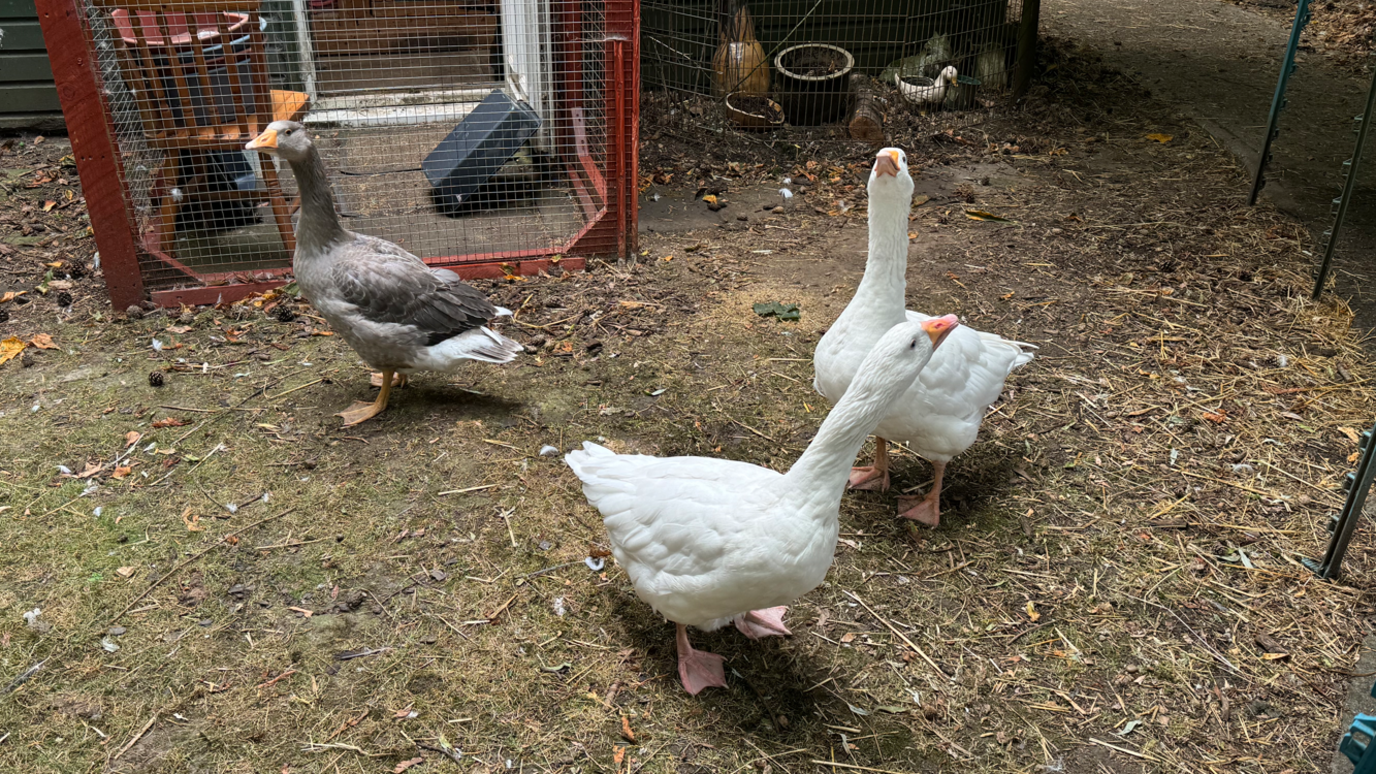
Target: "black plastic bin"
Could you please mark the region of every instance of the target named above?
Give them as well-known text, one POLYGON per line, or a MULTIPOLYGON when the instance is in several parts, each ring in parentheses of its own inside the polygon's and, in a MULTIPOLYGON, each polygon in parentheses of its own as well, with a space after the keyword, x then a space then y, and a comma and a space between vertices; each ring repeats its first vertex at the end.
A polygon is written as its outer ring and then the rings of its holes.
POLYGON ((540 116, 524 101, 514 100, 501 91, 493 91, 423 160, 422 170, 433 190, 433 197, 441 210, 461 207, 498 173, 502 168, 539 129, 542 123, 540 116))

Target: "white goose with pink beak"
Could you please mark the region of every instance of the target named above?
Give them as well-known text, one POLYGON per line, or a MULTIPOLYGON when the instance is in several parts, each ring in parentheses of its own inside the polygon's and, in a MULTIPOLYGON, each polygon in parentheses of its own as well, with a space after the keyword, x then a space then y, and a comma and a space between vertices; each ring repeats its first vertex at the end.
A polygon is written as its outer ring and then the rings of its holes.
MULTIPOLYGON (((914 503, 900 500, 900 515, 931 527, 939 525, 941 488, 946 465, 975 442, 984 415, 1000 395, 1010 371, 1031 361, 1035 347, 962 325, 955 328, 913 384, 876 427, 876 451, 874 465, 853 468, 849 488, 887 490, 889 485, 887 441, 901 442, 934 465, 934 482, 929 492, 914 503)), ((833 404, 844 396, 867 352, 889 329, 906 321, 922 321, 934 318, 905 308, 909 215, 914 187, 903 150, 888 147, 878 152, 869 183, 869 250, 865 273, 851 302, 821 340, 814 353, 815 389, 833 404)))

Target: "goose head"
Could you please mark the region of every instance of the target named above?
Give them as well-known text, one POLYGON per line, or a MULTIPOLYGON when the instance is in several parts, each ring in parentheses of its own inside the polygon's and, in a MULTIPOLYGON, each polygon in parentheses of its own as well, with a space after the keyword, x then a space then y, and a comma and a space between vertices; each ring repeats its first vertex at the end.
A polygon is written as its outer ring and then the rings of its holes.
POLYGON ((913 193, 914 185, 906 159, 906 154, 902 149, 890 147, 881 150, 877 153, 875 163, 868 184, 868 189, 871 199, 890 197, 909 200, 913 193))
POLYGON ((958 76, 958 70, 953 66, 947 66, 941 72, 938 78, 938 82, 948 86, 953 89, 959 89, 958 76))
POLYGON ((291 121, 275 121, 244 147, 248 150, 255 150, 268 153, 290 162, 301 162, 307 159, 312 145, 309 135, 302 124, 291 121))

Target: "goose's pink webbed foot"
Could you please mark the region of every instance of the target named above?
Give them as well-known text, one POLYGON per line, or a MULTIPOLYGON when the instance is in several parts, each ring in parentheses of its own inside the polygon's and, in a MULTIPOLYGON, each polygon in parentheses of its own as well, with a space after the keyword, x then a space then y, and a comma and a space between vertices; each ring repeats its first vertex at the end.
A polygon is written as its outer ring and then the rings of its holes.
POLYGON ((752 611, 736 618, 735 623, 736 627, 750 639, 758 639, 769 636, 786 636, 792 634, 783 623, 783 616, 787 609, 785 605, 761 610, 752 611))
POLYGON ((874 462, 872 466, 861 466, 853 467, 848 482, 848 489, 888 491, 890 483, 888 469, 887 443, 885 439, 876 437, 876 449, 874 462))
POLYGON ((678 670, 682 684, 690 695, 695 695, 704 689, 710 687, 726 687, 723 665, 724 660, 721 656, 707 652, 693 649, 688 641, 686 627, 681 624, 676 624, 676 641, 678 652, 678 670))
POLYGON ((906 498, 900 498, 899 505, 900 511, 899 515, 905 518, 914 520, 928 527, 935 528, 939 525, 940 511, 940 496, 945 463, 934 463, 934 481, 931 489, 926 496, 912 504, 913 500, 906 498))

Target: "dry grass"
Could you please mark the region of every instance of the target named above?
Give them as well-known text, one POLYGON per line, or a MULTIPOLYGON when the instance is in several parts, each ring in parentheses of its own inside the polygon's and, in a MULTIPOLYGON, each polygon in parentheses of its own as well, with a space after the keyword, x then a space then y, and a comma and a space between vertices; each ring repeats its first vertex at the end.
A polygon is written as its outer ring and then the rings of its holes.
MULTIPOLYGON (((366 372, 335 338, 309 335, 316 323, 224 309, 114 322, 90 303, 64 318, 42 298, 13 320, 22 335, 50 332, 62 349, 39 353, 35 367, 0 366, 0 519, 0 671, 15 689, 0 698, 0 754, 12 771, 386 772, 420 755, 425 770, 714 773, 821 771, 1316 772, 1327 768, 1376 560, 1360 532, 1341 584, 1317 581, 1295 558, 1318 553, 1355 445, 1345 431, 1369 422, 1375 373, 1341 302, 1306 302, 1304 234, 1275 212, 1238 207, 1244 175, 1199 129, 1146 117, 1161 112, 1093 63, 1069 55, 1033 110, 915 117, 895 125, 933 198, 914 211, 911 302, 1043 347, 987 421, 980 443, 952 466, 942 528, 923 533, 895 520, 893 495, 855 493, 842 506, 842 541, 829 581, 791 609, 792 639, 751 643, 731 631, 699 636, 696 645, 727 656, 730 688, 688 698, 676 684, 670 628, 634 597, 618 567, 588 568, 605 535, 562 462, 539 451, 601 436, 618 448, 666 454, 712 454, 785 468, 807 443, 825 410, 811 391, 811 346, 849 297, 864 246, 863 207, 831 216, 836 198, 855 200, 868 151, 809 136, 794 138, 835 167, 792 214, 729 229, 646 238, 640 265, 491 287, 519 315, 512 329, 539 350, 516 366, 418 378, 377 422, 342 432, 330 414, 366 392, 366 372), (763 320, 748 312, 751 301, 802 302, 802 323, 763 320), (968 220, 960 184, 1007 224, 968 220), (1071 84, 1092 82, 1097 92, 1081 99, 1071 84), (183 348, 149 349, 153 336, 183 348), (42 608, 36 629, 21 615, 42 608)), ((759 171, 739 174, 707 154, 677 165, 687 187, 718 172, 733 185, 769 179, 802 163, 755 141, 759 171)), ((899 456, 897 486, 924 486, 925 464, 899 456)))

